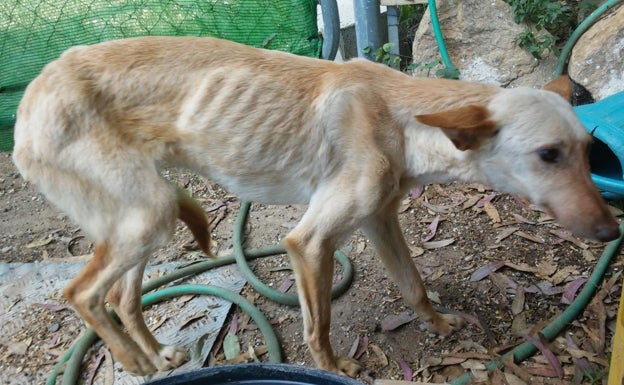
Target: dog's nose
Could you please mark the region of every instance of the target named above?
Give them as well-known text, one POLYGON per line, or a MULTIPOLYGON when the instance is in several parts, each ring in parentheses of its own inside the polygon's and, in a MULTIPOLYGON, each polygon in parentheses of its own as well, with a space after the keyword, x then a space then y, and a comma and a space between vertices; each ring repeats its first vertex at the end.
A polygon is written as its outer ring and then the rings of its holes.
POLYGON ((595 227, 595 236, 597 240, 604 242, 610 241, 615 239, 619 237, 620 233, 618 224, 614 222, 613 224, 600 224, 595 227))

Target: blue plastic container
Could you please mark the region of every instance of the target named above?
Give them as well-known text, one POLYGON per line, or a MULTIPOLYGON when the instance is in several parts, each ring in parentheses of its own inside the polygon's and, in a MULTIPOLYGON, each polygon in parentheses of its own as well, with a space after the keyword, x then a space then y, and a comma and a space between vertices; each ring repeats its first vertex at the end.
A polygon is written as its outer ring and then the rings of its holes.
POLYGON ((624 177, 623 173, 624 157, 624 92, 620 92, 595 103, 574 107, 579 119, 585 126, 588 132, 594 136, 594 141, 590 155, 590 163, 593 181, 607 199, 624 199, 624 177))
POLYGON ((240 365, 228 365, 205 368, 147 382, 146 385, 270 385, 363 385, 361 382, 318 369, 298 365, 286 364, 242 364, 240 365))

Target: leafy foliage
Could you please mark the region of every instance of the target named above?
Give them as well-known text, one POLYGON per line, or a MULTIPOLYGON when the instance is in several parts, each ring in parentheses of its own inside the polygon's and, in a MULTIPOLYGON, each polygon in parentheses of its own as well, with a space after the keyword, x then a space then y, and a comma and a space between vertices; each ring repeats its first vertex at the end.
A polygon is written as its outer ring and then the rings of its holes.
POLYGON ((518 45, 528 51, 537 59, 541 59, 544 52, 549 51, 558 56, 559 52, 558 45, 566 40, 573 30, 584 17, 588 13, 597 7, 599 1, 595 0, 568 1, 552 0, 503 0, 510 5, 516 23, 527 23, 527 28, 518 35, 518 45), (547 31, 551 34, 539 34, 543 30, 547 31))

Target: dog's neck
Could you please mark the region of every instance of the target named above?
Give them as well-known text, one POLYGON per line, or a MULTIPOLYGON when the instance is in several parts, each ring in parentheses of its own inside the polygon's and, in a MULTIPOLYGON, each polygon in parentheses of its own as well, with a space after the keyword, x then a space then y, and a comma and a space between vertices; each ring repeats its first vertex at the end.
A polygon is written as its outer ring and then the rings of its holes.
POLYGON ((482 167, 479 161, 480 157, 474 150, 460 151, 453 144, 439 129, 425 126, 415 122, 409 126, 405 128, 405 159, 406 173, 416 184, 445 183, 456 181, 488 184, 487 174, 482 171, 482 167))
POLYGON ((405 160, 406 172, 416 184, 443 183, 454 181, 483 183, 488 185, 488 175, 483 170, 482 157, 479 150, 460 151, 439 128, 426 126, 415 120, 415 115, 442 111, 472 104, 487 106, 501 88, 496 86, 441 79, 417 78, 401 76, 401 80, 392 84, 391 89, 383 91, 395 121, 403 128, 405 144, 405 160))

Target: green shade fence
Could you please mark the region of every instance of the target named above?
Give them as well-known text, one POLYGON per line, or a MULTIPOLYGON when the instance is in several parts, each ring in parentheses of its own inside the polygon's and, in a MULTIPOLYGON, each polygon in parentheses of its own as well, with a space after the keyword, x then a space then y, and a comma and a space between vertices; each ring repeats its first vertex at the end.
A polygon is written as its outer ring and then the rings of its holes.
POLYGON ((13 146, 12 133, 17 106, 27 85, 41 70, 45 64, 55 59, 65 50, 74 45, 90 44, 113 39, 150 35, 183 36, 213 36, 235 41, 253 46, 286 51, 305 56, 319 57, 323 44, 318 32, 316 0, 0 0, 0 151, 10 151, 13 146))

